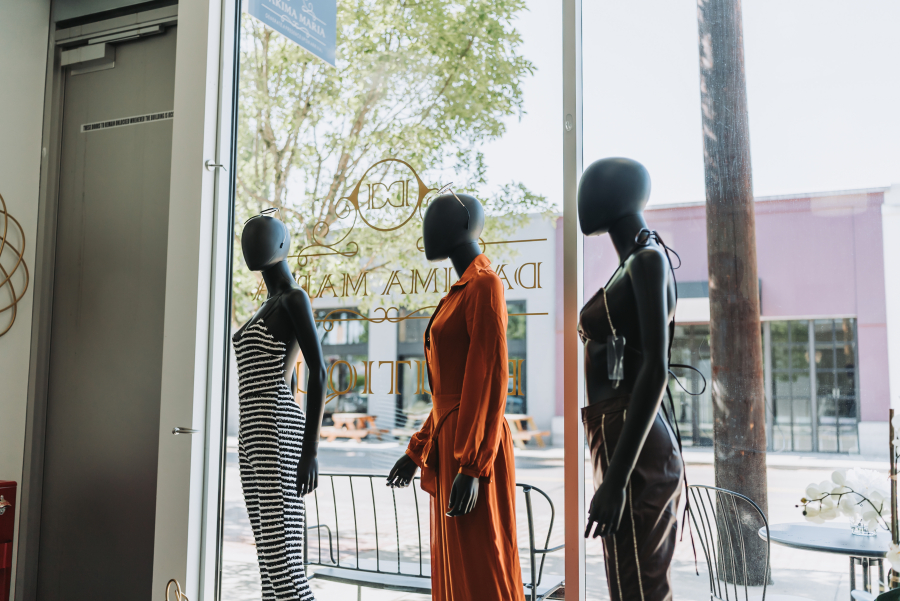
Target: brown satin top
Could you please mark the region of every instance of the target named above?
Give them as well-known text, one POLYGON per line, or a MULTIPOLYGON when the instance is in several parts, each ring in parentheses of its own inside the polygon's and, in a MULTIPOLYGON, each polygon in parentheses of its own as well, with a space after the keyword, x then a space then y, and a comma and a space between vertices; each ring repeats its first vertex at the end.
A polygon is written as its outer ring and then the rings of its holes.
MULTIPOLYGON (((625 409, 643 360, 641 352, 637 344, 640 339, 640 326, 638 322, 634 323, 634 331, 625 339, 624 378, 615 389, 608 378, 607 357, 607 339, 612 333, 609 322, 611 317, 614 326, 617 320, 617 307, 629 302, 632 306, 636 302, 633 290, 626 279, 619 279, 607 287, 607 299, 611 294, 618 301, 611 307, 608 318, 606 303, 601 289, 582 307, 578 328, 578 333, 584 345, 585 376, 588 405, 610 404, 609 411, 625 409)), ((621 329, 617 327, 617 335, 622 336, 621 329)))

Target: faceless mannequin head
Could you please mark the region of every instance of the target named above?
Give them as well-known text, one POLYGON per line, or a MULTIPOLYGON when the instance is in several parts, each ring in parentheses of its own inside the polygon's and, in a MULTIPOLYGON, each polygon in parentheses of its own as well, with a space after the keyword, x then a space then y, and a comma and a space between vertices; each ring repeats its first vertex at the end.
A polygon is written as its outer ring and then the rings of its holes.
POLYGON ((625 158, 606 158, 594 162, 586 168, 581 178, 578 191, 578 212, 581 231, 586 235, 597 235, 606 233, 614 223, 625 216, 640 214, 647 203, 650 193, 650 176, 645 167, 636 161, 625 158))
POLYGON ((425 212, 423 222, 423 241, 426 259, 430 261, 440 261, 448 258, 452 250, 466 243, 477 242, 484 226, 484 212, 480 202, 471 196, 459 192, 454 196, 451 192, 432 199, 425 212))
POLYGON ((260 215, 249 220, 245 225, 241 235, 241 245, 244 259, 250 271, 261 271, 286 259, 289 253, 290 245, 290 236, 286 225, 277 219, 266 215, 260 215))

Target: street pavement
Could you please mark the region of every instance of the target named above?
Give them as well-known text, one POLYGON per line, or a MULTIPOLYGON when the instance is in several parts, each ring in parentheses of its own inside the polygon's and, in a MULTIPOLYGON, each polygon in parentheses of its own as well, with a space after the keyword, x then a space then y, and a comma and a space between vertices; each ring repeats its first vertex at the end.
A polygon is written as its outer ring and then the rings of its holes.
MULTIPOLYGON (((223 565, 223 601, 259 601, 261 596, 254 544, 240 488, 236 448, 230 445, 226 465, 223 565)), ((772 583, 767 590, 767 595, 792 595, 816 601, 849 600, 849 560, 845 556, 808 552, 772 545, 772 583)), ((796 506, 808 483, 827 480, 834 468, 856 465, 878 469, 887 475, 887 463, 849 456, 799 456, 772 454, 768 463, 769 523, 796 522, 804 519, 796 506)), ((320 446, 319 467, 322 473, 387 474, 404 449, 397 443, 323 442, 320 446)), ((563 543, 563 465, 561 448, 517 450, 516 465, 517 481, 538 487, 549 495, 557 511, 550 547, 563 543)), ((400 519, 406 527, 396 527, 396 546, 390 522, 386 536, 384 523, 376 530, 382 533, 381 549, 393 548, 392 562, 400 554, 404 562, 415 559, 418 539, 422 541, 427 551, 427 495, 409 490, 397 494, 400 515, 412 510, 414 500, 422 511, 421 536, 416 531, 415 520, 400 519)), ((339 518, 352 516, 352 502, 357 504, 360 532, 367 532, 363 508, 367 505, 390 506, 390 490, 379 488, 381 480, 374 480, 370 489, 368 479, 358 480, 353 492, 339 478, 332 494, 323 477, 319 482, 322 506, 337 502, 339 518)), ((675 599, 709 599, 709 580, 703 557, 698 546, 697 575, 689 537, 686 533, 677 546, 672 568, 675 599)), ((412 601, 426 600, 427 596, 365 588, 360 591, 351 585, 313 580, 311 584, 318 600, 412 601)), ((609 600, 601 545, 598 538, 586 542, 587 598, 592 601, 609 600)), ((692 484, 714 485, 712 454, 707 450, 686 450, 688 480, 692 484)), ((548 529, 551 512, 535 501, 535 529, 539 536, 548 529)), ((563 574, 563 552, 548 555, 544 574, 563 574)), ((354 561, 355 545, 342 534, 341 562, 354 561)), ((522 498, 520 493, 518 517, 520 548, 527 536, 522 498)), ((360 557, 374 557, 365 548, 374 548, 372 536, 364 536, 359 539, 360 557)), ((588 501, 591 493, 590 465, 586 463, 585 473, 588 501)), ((308 521, 313 524, 314 501, 308 501, 308 521)), ((309 543, 311 557, 318 542, 311 534, 309 543)), ((830 526, 849 528, 849 524, 839 520, 830 526)), ((319 523, 326 523, 328 518, 319 515, 319 523)), ((750 593, 760 595, 761 588, 750 593)))

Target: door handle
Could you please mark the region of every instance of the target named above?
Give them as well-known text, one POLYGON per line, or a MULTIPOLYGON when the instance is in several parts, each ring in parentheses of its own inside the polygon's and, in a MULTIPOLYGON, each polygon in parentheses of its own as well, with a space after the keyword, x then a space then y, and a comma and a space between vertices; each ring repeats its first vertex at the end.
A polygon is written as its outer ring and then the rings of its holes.
POLYGON ((172 435, 185 434, 191 434, 196 433, 200 430, 180 427, 174 427, 172 431, 172 435))
POLYGON ((226 167, 222 164, 216 163, 215 162, 211 160, 207 160, 204 164, 207 170, 211 171, 212 170, 216 168, 220 168, 224 170, 225 171, 227 171, 226 167))

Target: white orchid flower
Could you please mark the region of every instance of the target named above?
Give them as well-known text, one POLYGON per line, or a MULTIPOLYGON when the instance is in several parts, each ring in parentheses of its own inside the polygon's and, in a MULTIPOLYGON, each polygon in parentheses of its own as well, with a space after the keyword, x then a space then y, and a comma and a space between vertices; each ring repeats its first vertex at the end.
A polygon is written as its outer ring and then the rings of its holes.
POLYGON ((807 499, 812 500, 818 499, 821 496, 822 492, 816 484, 811 484, 806 487, 805 493, 807 499))
POLYGON ((900 545, 896 544, 892 544, 890 547, 886 557, 892 567, 895 571, 900 570, 900 545))
POLYGON ((877 508, 880 514, 884 507, 884 497, 881 492, 875 489, 868 497, 872 504, 877 508))
POLYGON ((836 508, 832 506, 828 508, 823 508, 819 514, 819 517, 824 520, 830 520, 834 519, 838 516, 838 512, 836 508))
POLYGON ((846 470, 837 470, 832 473, 832 480, 836 485, 841 486, 845 485, 846 480, 845 476, 846 474, 846 470))
POLYGON ((853 495, 846 495, 841 498, 839 503, 839 507, 842 513, 846 516, 852 518, 856 516, 858 510, 858 506, 851 497, 853 495))

